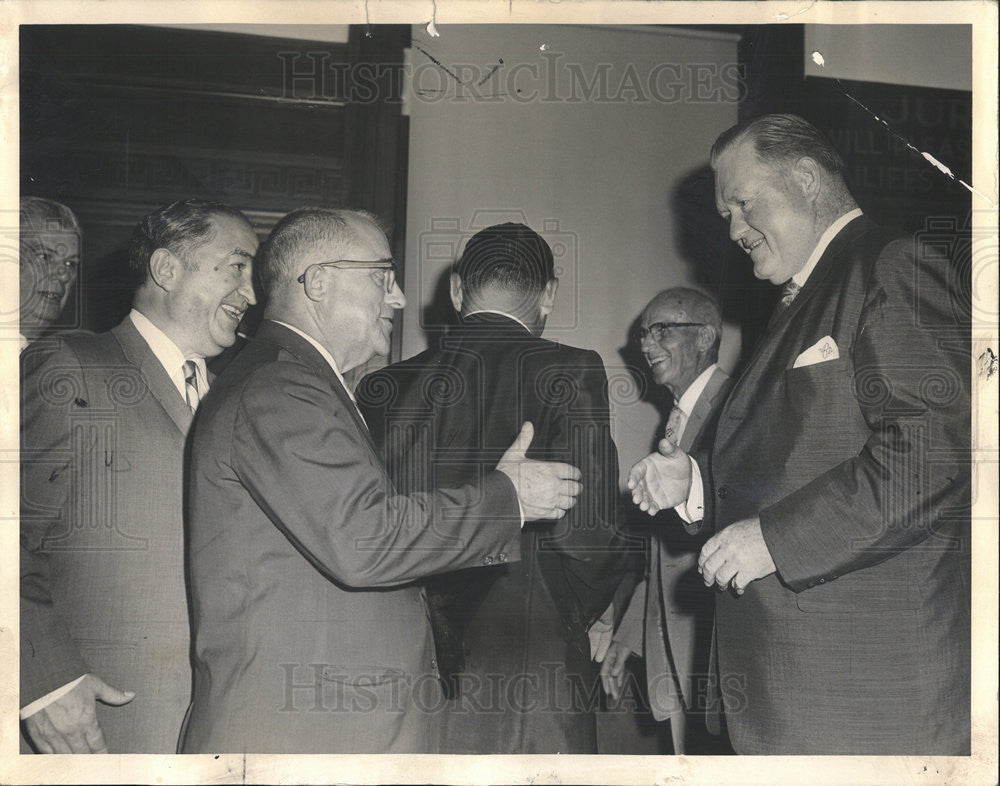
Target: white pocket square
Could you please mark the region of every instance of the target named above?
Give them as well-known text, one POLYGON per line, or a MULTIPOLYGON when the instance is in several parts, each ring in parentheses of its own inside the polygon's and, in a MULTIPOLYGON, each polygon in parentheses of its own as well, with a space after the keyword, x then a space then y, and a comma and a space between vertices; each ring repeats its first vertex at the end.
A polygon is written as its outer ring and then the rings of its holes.
POLYGON ((827 335, 822 338, 812 346, 800 353, 793 364, 793 368, 812 365, 833 360, 839 358, 839 351, 836 343, 831 336, 827 335))

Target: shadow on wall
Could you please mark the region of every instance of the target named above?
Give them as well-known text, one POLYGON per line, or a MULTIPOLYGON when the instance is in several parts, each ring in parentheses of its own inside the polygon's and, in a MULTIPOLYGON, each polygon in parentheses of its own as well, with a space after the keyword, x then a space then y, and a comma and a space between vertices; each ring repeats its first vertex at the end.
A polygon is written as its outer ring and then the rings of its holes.
POLYGON ((744 353, 753 348, 761 328, 765 325, 777 296, 777 289, 753 277, 752 268, 745 256, 729 238, 727 223, 719 216, 715 204, 714 175, 707 164, 688 172, 679 182, 671 196, 671 210, 674 216, 678 250, 683 261, 690 266, 697 285, 719 298, 724 321, 739 325, 742 331, 744 353))

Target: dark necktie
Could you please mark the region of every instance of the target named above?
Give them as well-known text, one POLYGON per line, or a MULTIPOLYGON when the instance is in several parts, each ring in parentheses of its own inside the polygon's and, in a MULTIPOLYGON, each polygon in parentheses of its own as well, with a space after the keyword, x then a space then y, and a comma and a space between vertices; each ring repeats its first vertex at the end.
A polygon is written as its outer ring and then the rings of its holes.
POLYGON ((195 411, 200 400, 200 396, 197 379, 197 368, 196 363, 192 360, 186 360, 182 367, 185 380, 185 395, 186 401, 191 411, 195 411))

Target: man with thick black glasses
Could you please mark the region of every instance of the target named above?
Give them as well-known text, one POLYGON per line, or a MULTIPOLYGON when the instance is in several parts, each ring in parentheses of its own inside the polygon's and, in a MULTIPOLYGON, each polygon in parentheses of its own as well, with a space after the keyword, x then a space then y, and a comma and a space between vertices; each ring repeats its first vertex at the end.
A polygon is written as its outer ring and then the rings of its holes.
MULTIPOLYGON (((681 518, 672 510, 661 513, 651 544, 646 579, 637 586, 603 662, 601 672, 605 691, 617 700, 624 684, 626 660, 634 655, 645 659, 650 706, 657 721, 668 721, 674 754, 723 752, 719 741, 706 735, 705 720, 714 598, 703 586, 697 571, 697 556, 706 537, 693 537, 683 530, 681 518)), ((723 322, 717 302, 695 289, 675 288, 660 292, 647 304, 633 338, 648 363, 654 383, 668 387, 675 403, 667 421, 665 436, 686 452, 703 450, 711 441, 717 414, 732 382, 717 362, 723 322)))

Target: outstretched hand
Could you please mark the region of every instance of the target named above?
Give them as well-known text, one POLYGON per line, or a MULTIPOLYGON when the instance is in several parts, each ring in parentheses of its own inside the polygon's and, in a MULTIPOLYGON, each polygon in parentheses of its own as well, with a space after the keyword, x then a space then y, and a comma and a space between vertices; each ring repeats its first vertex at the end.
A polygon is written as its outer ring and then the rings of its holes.
POLYGON ((650 454, 635 464, 630 470, 627 482, 628 487, 631 491, 634 504, 651 516, 656 515, 660 510, 672 508, 687 500, 691 482, 691 464, 688 455, 669 440, 663 438, 658 445, 658 452, 650 454))
POLYGON ((576 503, 576 499, 582 490, 580 469, 566 463, 529 460, 524 456, 533 439, 534 431, 531 422, 525 422, 519 434, 495 468, 508 476, 514 486, 526 521, 542 519, 559 519, 576 503))

